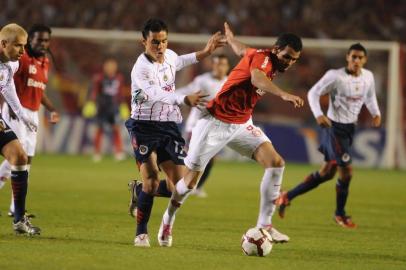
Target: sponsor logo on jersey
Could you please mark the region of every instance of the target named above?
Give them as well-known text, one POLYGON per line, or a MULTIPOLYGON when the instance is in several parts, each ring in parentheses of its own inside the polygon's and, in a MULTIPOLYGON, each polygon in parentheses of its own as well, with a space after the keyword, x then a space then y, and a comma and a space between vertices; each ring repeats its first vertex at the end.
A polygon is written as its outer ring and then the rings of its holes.
POLYGON ((29 78, 27 81, 27 86, 30 87, 41 88, 39 89, 45 90, 46 86, 44 83, 33 80, 35 79, 29 78))
POLYGON ((148 147, 144 145, 140 145, 139 148, 139 152, 142 156, 143 155, 147 154, 149 149, 148 148, 148 147))

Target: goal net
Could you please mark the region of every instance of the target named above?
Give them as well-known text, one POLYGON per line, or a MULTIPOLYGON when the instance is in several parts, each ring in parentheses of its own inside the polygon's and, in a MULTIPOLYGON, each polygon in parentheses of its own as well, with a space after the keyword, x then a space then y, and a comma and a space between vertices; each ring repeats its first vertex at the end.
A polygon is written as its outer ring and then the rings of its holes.
MULTIPOLYGON (((120 71, 125 76, 128 101, 130 97, 130 74, 132 66, 143 49, 140 32, 54 28, 51 48, 54 56, 54 67, 50 74, 47 92, 63 113, 62 122, 53 127, 43 120, 40 132, 38 150, 44 152, 91 153, 95 122, 81 117, 81 110, 87 99, 92 85, 92 76, 100 70, 104 59, 111 56, 117 59, 120 71)), ((349 46, 356 42, 360 42, 368 49, 368 61, 366 68, 374 72, 379 106, 383 117, 383 126, 377 129, 371 128, 371 117, 364 107, 361 113, 356 134, 354 138, 354 163, 361 166, 391 168, 404 165, 404 141, 402 125, 401 107, 399 44, 394 42, 368 41, 303 39, 304 47, 300 60, 288 71, 277 76, 275 81, 281 88, 305 98, 308 91, 328 69, 346 66, 345 55, 349 46)), ((317 152, 319 130, 308 106, 302 109, 296 109, 272 95, 265 95, 256 108, 253 120, 263 129, 286 160, 296 162, 319 163, 323 157, 317 152)), ((179 54, 195 51, 204 47, 210 35, 202 35, 169 33, 169 47, 179 54)), ((210 70, 210 62, 208 60, 183 70, 177 74, 176 87, 180 87, 190 82, 197 75, 210 70)), ((275 42, 274 38, 242 36, 238 39, 254 48, 268 48, 275 42)), ((219 51, 229 56, 232 67, 240 60, 227 47, 219 51)), ((123 127, 122 133, 128 153, 132 152, 127 133, 123 127)), ((226 151, 221 155, 225 158, 236 158, 235 154, 226 151)), ((328 102, 327 98, 321 98, 322 107, 327 108, 328 102)), ((110 151, 111 144, 105 139, 104 150, 110 151)), ((188 109, 183 107, 184 116, 187 117, 188 109)))

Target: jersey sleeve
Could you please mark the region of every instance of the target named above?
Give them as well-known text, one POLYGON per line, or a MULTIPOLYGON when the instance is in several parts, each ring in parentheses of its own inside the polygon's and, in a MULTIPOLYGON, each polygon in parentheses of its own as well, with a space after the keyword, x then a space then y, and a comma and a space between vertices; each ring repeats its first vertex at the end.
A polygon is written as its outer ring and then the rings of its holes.
POLYGON ((329 70, 310 90, 307 95, 308 99, 309 105, 314 116, 316 118, 322 115, 323 115, 320 104, 320 96, 321 96, 330 92, 334 89, 334 85, 336 80, 336 72, 333 70, 329 70))
POLYGON ((5 69, 4 67, 0 72, 0 92, 3 96, 6 103, 10 106, 13 111, 19 118, 23 118, 24 114, 23 108, 17 95, 15 86, 13 78, 13 68, 8 65, 4 65, 5 69))
POLYGON ((189 53, 191 54, 186 54, 178 56, 177 54, 176 57, 176 70, 178 71, 189 65, 197 63, 198 61, 196 57, 196 53, 189 53))
POLYGON ((272 70, 272 63, 270 58, 268 54, 262 50, 258 50, 250 48, 247 51, 247 55, 250 59, 250 63, 249 70, 251 71, 254 69, 258 69, 262 71, 267 74, 272 70))
POLYGON ((365 104, 368 110, 372 116, 379 116, 381 115, 377 100, 375 88, 375 84, 373 75, 372 74, 371 85, 367 93, 365 104))
MULTIPOLYGON (((146 97, 145 98, 152 101, 158 101, 174 105, 179 105, 184 103, 185 95, 174 93, 169 92, 162 90, 157 79, 153 73, 152 67, 145 65, 139 64, 141 65, 136 64, 131 74, 132 86, 132 92, 136 92, 141 90, 146 97)), ((139 102, 143 100, 139 100, 139 102)))

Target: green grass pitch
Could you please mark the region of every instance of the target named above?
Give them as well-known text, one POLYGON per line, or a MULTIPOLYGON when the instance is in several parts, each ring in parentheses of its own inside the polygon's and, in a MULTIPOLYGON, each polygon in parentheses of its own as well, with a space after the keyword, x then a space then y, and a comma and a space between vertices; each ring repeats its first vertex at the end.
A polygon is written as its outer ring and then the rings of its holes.
MULTIPOLYGON (((11 228, 11 219, 7 217, 10 189, 9 183, 0 192, 0 269, 59 269, 211 269, 268 269, 406 269, 406 173, 398 171, 355 169, 347 209, 359 226, 356 230, 343 229, 334 224, 332 217, 335 206, 335 192, 334 181, 326 183, 314 191, 296 199, 290 207, 284 220, 274 217, 274 226, 291 237, 291 243, 275 246, 271 254, 264 258, 244 256, 240 248, 240 239, 245 230, 255 225, 259 202, 259 184, 263 170, 254 163, 217 163, 206 187, 209 197, 205 199, 191 197, 178 214, 174 230, 174 246, 170 248, 159 248, 155 235, 168 200, 164 198, 156 198, 149 228, 153 247, 148 250, 133 247, 135 221, 127 215, 128 190, 126 185, 129 179, 139 176, 133 160, 117 163, 108 158, 97 164, 92 163, 88 157, 43 155, 36 157, 32 171, 27 207, 39 216, 32 222, 42 228, 42 236, 36 237, 15 236, 11 228)), ((317 167, 303 165, 287 164, 284 180, 284 189, 292 187, 317 167)))

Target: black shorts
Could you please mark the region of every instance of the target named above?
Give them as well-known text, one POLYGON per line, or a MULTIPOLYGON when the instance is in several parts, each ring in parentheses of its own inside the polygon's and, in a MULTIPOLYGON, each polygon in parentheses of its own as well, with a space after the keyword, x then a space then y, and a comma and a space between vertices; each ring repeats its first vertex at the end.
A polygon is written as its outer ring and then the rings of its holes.
POLYGON ((105 124, 114 125, 118 122, 119 116, 119 111, 117 107, 115 106, 110 107, 112 108, 100 107, 99 107, 97 112, 96 119, 99 126, 101 126, 105 124))
POLYGON ((350 152, 351 147, 353 142, 353 138, 355 130, 355 124, 345 124, 334 122, 332 120, 332 128, 323 128, 321 136, 319 151, 324 154, 325 161, 327 162, 334 161, 340 166, 344 167, 352 163, 352 158, 350 152))
POLYGON ((139 164, 145 163, 152 152, 156 152, 158 165, 159 164, 165 161, 172 160, 177 165, 184 165, 184 159, 186 156, 185 141, 182 137, 176 122, 169 122, 149 121, 135 120, 131 118, 124 122, 129 133, 134 152, 135 158, 139 164))
POLYGON ((10 142, 17 139, 17 137, 13 131, 11 129, 6 123, 3 119, 1 115, 0 116, 0 151, 2 152, 3 147, 9 143, 10 142))

